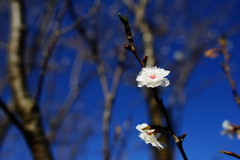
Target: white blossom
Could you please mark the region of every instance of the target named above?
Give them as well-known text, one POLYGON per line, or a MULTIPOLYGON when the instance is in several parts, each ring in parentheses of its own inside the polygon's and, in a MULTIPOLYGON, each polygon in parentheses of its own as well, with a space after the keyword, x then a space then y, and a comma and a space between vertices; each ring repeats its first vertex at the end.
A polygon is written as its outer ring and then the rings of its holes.
POLYGON ((165 70, 161 68, 157 68, 156 66, 154 67, 148 66, 144 68, 143 67, 136 79, 138 82, 138 87, 141 87, 145 85, 145 86, 150 87, 152 88, 157 87, 160 85, 164 87, 167 87, 170 83, 168 79, 163 77, 167 76, 170 72, 170 71, 165 70))
POLYGON ((222 123, 222 127, 225 129, 221 131, 222 136, 223 135, 227 135, 226 134, 228 135, 230 139, 233 139, 234 136, 232 135, 236 134, 238 140, 239 139, 240 141, 240 131, 239 126, 232 124, 227 120, 226 120, 222 123))
POLYGON ((137 127, 135 128, 141 132, 139 135, 140 138, 145 141, 146 144, 151 143, 152 145, 153 146, 158 148, 159 150, 164 149, 165 146, 166 148, 166 144, 159 142, 158 142, 157 138, 159 138, 161 134, 159 133, 155 134, 157 133, 154 133, 155 129, 145 129, 148 125, 145 123, 144 123, 140 125, 135 126, 137 127))
POLYGON ((224 130, 221 131, 222 136, 223 135, 226 135, 227 134, 231 140, 232 138, 233 140, 234 127, 230 124, 228 120, 225 120, 222 124, 222 126, 224 130))

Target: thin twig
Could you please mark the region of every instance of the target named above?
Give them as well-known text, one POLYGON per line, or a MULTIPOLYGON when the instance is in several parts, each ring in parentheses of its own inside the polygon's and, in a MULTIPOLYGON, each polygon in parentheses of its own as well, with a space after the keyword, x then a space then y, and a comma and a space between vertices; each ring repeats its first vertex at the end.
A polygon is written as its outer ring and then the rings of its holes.
POLYGON ((233 79, 230 72, 229 59, 230 61, 231 56, 228 52, 227 47, 227 39, 225 37, 221 37, 223 38, 220 38, 220 44, 222 48, 222 52, 224 59, 224 63, 222 64, 222 68, 227 78, 231 88, 233 96, 235 101, 238 106, 239 108, 240 106, 240 98, 237 92, 236 86, 236 82, 233 79))
POLYGON ((127 115, 125 122, 124 120, 124 124, 127 123, 127 126, 126 127, 122 127, 122 130, 120 134, 117 142, 115 142, 115 146, 114 147, 118 144, 118 150, 114 151, 116 152, 116 156, 115 160, 122 160, 124 156, 124 152, 126 151, 126 147, 130 141, 129 140, 130 134, 131 136, 132 128, 131 126, 133 118, 133 113, 131 112, 130 111, 128 117, 127 115))
POLYGON ((136 18, 135 17, 134 27, 138 28, 142 36, 142 39, 144 47, 144 53, 145 57, 147 54, 149 60, 148 64, 152 66, 156 63, 156 59, 154 57, 153 36, 154 37, 152 32, 150 28, 151 28, 149 24, 146 20, 145 15, 147 4, 151 1, 147 0, 139 0, 138 3, 136 3, 132 0, 122 0, 123 2, 129 10, 133 13, 136 18))
POLYGON ((31 44, 29 49, 28 49, 27 53, 29 64, 27 65, 33 65, 30 63, 34 63, 32 61, 32 57, 37 53, 41 46, 44 42, 46 38, 46 36, 49 32, 51 28, 49 24, 51 24, 53 18, 56 11, 57 7, 55 7, 56 5, 56 1, 58 0, 50 0, 52 1, 47 1, 45 2, 45 6, 44 11, 43 9, 44 15, 41 17, 40 17, 37 23, 37 27, 38 27, 31 44))
POLYGON ((77 27, 84 21, 95 14, 98 11, 99 7, 100 6, 95 6, 90 9, 89 12, 88 12, 81 17, 76 19, 73 23, 68 26, 64 28, 60 29, 61 23, 62 20, 64 16, 69 5, 71 5, 71 4, 70 0, 67 0, 63 6, 62 6, 61 10, 57 16, 54 32, 49 42, 49 45, 45 53, 44 54, 44 59, 41 70, 37 86, 37 88, 35 96, 35 99, 38 103, 42 90, 42 88, 46 71, 47 71, 47 67, 49 62, 49 60, 56 44, 59 37, 69 32, 77 27))
POLYGON ((130 46, 125 44, 124 47, 126 49, 132 52, 135 56, 139 62, 142 67, 146 67, 146 66, 139 56, 138 55, 135 49, 132 35, 130 26, 128 22, 128 18, 126 18, 122 16, 121 15, 119 12, 119 17, 122 22, 124 26, 127 37, 128 41, 129 39, 130 45, 130 46))
POLYGON ((59 30, 61 26, 61 22, 65 14, 70 2, 70 0, 66 0, 59 13, 57 16, 56 21, 54 32, 52 35, 51 39, 50 37, 49 45, 45 53, 44 54, 44 58, 40 73, 38 80, 36 92, 35 97, 35 101, 38 102, 40 98, 42 92, 44 79, 45 78, 45 74, 47 70, 49 61, 52 53, 59 37, 57 33, 58 33, 57 31, 59 30))
POLYGON ((225 153, 223 154, 229 155, 238 159, 240 159, 240 155, 237 154, 233 152, 228 151, 224 151, 220 150, 220 153, 225 153))
POLYGON ((6 136, 7 136, 8 130, 10 129, 11 123, 11 122, 8 117, 3 117, 2 119, 1 117, 0 128, 0 149, 2 147, 6 136))
POLYGON ((15 126, 19 129, 21 133, 25 134, 24 131, 23 127, 22 126, 22 125, 14 114, 9 110, 7 106, 1 98, 0 99, 0 107, 6 115, 15 126))
MULTIPOLYGON (((76 29, 80 36, 82 36, 88 44, 91 49, 91 51, 93 58, 96 63, 98 67, 97 66, 97 71, 100 78, 100 81, 103 93, 105 100, 107 99, 109 91, 109 89, 106 75, 103 61, 102 61, 100 56, 99 53, 97 43, 97 38, 93 39, 92 39, 88 36, 86 31, 85 28, 80 25, 78 25, 76 29)), ((77 19, 77 14, 75 12, 72 4, 70 4, 71 9, 70 10, 70 15, 73 19, 77 19)), ((99 4, 96 5, 98 6, 91 8, 94 10, 93 8, 99 8, 99 4)), ((94 14, 95 14, 95 12, 91 12, 94 14)))
POLYGON ((71 75, 69 79, 70 80, 69 85, 70 90, 68 95, 62 106, 60 108, 56 115, 51 122, 50 127, 50 140, 53 141, 54 141, 56 133, 63 123, 65 119, 65 118, 68 114, 74 103, 76 101, 79 94, 80 88, 79 82, 80 80, 80 76, 82 72, 83 66, 85 62, 86 55, 85 53, 81 54, 77 53, 77 55, 73 64, 71 75))
POLYGON ((109 137, 109 131, 111 115, 112 110, 114 101, 116 96, 123 70, 123 63, 125 60, 125 52, 126 54, 125 50, 124 52, 119 54, 118 60, 118 64, 116 69, 115 70, 115 71, 112 83, 111 90, 108 95, 107 99, 105 101, 105 109, 103 115, 103 126, 104 142, 103 146, 104 158, 105 160, 110 159, 110 154, 109 137))
MULTIPOLYGON (((81 25, 77 25, 77 30, 79 33, 85 40, 89 45, 91 49, 92 56, 98 67, 97 66, 97 71, 100 78, 100 81, 105 101, 104 107, 103 120, 103 149, 104 159, 106 160, 110 159, 109 135, 109 129, 112 109, 115 98, 118 88, 122 73, 123 67, 123 63, 125 59, 125 53, 121 53, 119 57, 119 62, 114 74, 112 85, 111 87, 108 86, 108 82, 105 69, 104 64, 98 50, 97 42, 97 38, 93 39, 92 39, 86 34, 86 30, 81 25)), ((73 8, 70 11, 71 16, 75 19, 76 15, 73 8)), ((96 9, 95 12, 97 11, 96 9)))
POLYGON ((74 22, 58 31, 58 33, 57 33, 59 36, 67 33, 76 28, 84 21, 88 19, 94 15, 98 12, 100 7, 99 6, 98 4, 97 6, 93 6, 88 12, 81 17, 77 18, 74 22))
MULTIPOLYGON (((185 137, 184 135, 184 138, 181 138, 177 137, 172 128, 170 122, 165 106, 164 106, 162 98, 159 98, 158 96, 157 89, 155 88, 150 89, 152 90, 154 98, 157 103, 159 108, 160 108, 161 112, 164 116, 168 127, 168 131, 172 136, 175 142, 175 143, 179 149, 184 160, 188 160, 188 159, 183 148, 182 143, 182 142, 185 137)), ((131 35, 131 32, 129 23, 127 18, 123 17, 119 14, 119 17, 123 24, 124 25, 127 36, 130 43, 130 47, 127 46, 129 45, 124 45, 124 49, 125 48, 132 52, 137 58, 142 67, 146 67, 145 60, 142 61, 139 57, 136 51, 133 43, 133 39, 131 35)))

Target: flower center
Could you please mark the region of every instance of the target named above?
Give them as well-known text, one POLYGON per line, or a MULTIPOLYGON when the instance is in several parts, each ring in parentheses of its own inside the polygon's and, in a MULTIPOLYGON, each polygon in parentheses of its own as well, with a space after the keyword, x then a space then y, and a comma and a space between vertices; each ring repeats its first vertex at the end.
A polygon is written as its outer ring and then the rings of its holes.
POLYGON ((152 79, 155 79, 156 77, 156 75, 155 75, 148 76, 152 79))
POLYGON ((149 135, 155 134, 153 133, 156 131, 148 132, 150 131, 145 132, 149 135))

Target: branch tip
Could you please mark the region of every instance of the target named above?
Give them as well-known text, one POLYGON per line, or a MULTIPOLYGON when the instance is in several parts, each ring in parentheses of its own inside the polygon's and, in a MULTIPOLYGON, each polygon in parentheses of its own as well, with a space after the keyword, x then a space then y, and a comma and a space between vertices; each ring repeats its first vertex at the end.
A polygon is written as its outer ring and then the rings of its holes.
POLYGON ((147 59, 148 61, 148 56, 144 56, 142 62, 143 60, 143 62, 146 67, 147 59))
POLYGON ((132 51, 132 49, 130 45, 126 44, 125 43, 123 47, 128 50, 131 51, 132 51))
POLYGON ((220 150, 219 152, 224 154, 229 155, 236 158, 240 159, 240 155, 239 155, 235 153, 230 151, 226 151, 220 150))
POLYGON ((185 137, 186 137, 187 133, 185 133, 180 136, 177 137, 182 141, 184 141, 185 137))

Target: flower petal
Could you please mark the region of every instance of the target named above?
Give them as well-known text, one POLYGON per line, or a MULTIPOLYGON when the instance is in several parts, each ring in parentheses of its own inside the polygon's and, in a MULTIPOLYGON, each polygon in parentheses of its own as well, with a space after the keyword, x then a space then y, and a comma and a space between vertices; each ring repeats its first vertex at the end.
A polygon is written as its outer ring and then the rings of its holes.
POLYGON ((148 125, 146 123, 142 123, 144 124, 138 125, 137 124, 136 129, 141 132, 143 132, 143 130, 142 129, 147 127, 148 125))
POLYGON ((160 150, 165 148, 163 147, 167 146, 163 143, 158 142, 157 138, 159 138, 161 134, 159 133, 156 134, 156 137, 154 133, 155 129, 143 130, 144 127, 145 129, 148 125, 145 123, 144 123, 140 125, 135 126, 137 127, 135 128, 141 132, 139 135, 140 138, 145 141, 146 144, 151 143, 152 145, 153 146, 158 148, 160 150))
POLYGON ((142 69, 139 73, 139 74, 136 79, 136 80, 138 83, 138 87, 146 86, 149 87, 154 88, 159 86, 160 85, 164 87, 168 86, 170 83, 168 79, 163 77, 167 76, 170 72, 170 71, 165 70, 161 68, 157 68, 156 66, 153 67, 149 66, 145 67, 147 68, 142 68, 142 69))

